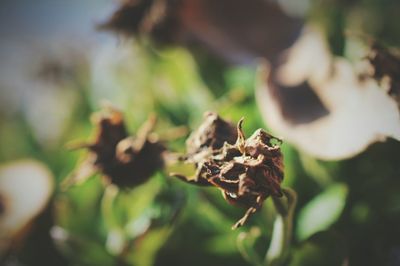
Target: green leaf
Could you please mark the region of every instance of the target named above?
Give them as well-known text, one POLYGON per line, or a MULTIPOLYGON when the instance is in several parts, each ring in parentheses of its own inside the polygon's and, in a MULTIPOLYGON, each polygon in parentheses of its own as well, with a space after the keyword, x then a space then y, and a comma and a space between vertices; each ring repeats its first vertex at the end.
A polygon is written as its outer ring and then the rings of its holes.
POLYGON ((336 184, 331 186, 324 191, 313 199, 300 211, 298 219, 298 224, 296 233, 299 240, 303 240, 307 238, 315 233, 326 229, 330 227, 340 216, 344 208, 348 191, 346 185, 342 184, 336 184))

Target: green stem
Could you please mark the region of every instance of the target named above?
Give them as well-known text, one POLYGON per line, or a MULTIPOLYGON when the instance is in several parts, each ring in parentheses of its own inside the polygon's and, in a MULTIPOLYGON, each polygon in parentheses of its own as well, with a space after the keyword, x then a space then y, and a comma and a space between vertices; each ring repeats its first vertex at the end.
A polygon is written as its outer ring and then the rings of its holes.
POLYGON ((237 240, 237 246, 239 251, 245 260, 249 262, 251 265, 258 266, 263 266, 262 260, 255 250, 254 249, 254 244, 256 240, 261 234, 260 229, 256 227, 252 227, 249 232, 242 232, 238 235, 237 240))
POLYGON ((107 236, 106 247, 108 251, 116 257, 117 261, 117 265, 124 265, 120 263, 124 261, 126 254, 125 250, 129 248, 130 243, 127 241, 123 227, 118 220, 115 215, 114 210, 115 206, 114 205, 118 195, 119 191, 118 187, 112 184, 106 186, 101 203, 101 211, 103 219, 107 227, 107 236))
POLYGON ((101 210, 102 216, 105 222, 107 227, 112 228, 118 227, 118 223, 116 219, 113 211, 115 200, 118 194, 118 189, 116 186, 112 185, 108 185, 105 189, 101 202, 101 210))
POLYGON ((270 246, 266 254, 264 264, 270 266, 275 266, 283 264, 289 252, 292 234, 293 220, 293 215, 294 211, 297 201, 297 196, 296 192, 290 189, 284 188, 283 191, 284 196, 279 198, 273 197, 273 202, 277 212, 277 216, 274 224, 273 233, 271 241, 270 246))

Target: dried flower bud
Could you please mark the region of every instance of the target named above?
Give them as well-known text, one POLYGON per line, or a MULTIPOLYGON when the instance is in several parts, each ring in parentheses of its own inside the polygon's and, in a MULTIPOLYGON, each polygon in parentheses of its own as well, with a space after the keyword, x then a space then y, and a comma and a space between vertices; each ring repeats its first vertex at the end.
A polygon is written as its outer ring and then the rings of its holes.
MULTIPOLYGON (((179 178, 194 184, 206 184, 215 186, 221 189, 224 197, 229 203, 242 205, 248 208, 245 214, 232 228, 236 228, 243 225, 251 215, 259 209, 262 205, 264 200, 271 195, 275 197, 282 196, 280 185, 283 179, 283 158, 279 146, 271 142, 274 140, 280 140, 270 135, 260 128, 249 138, 246 141, 242 128, 243 119, 239 121, 237 128, 236 141, 233 143, 232 141, 228 142, 226 138, 217 139, 218 134, 210 134, 211 125, 216 125, 208 120, 210 116, 207 116, 205 121, 195 133, 188 139, 188 143, 196 143, 196 140, 207 140, 204 149, 212 149, 208 156, 198 157, 193 161, 193 155, 189 153, 188 158, 192 158, 191 162, 195 162, 197 168, 196 179, 191 180, 185 179, 181 176, 179 178), (211 146, 211 143, 220 143, 224 140, 223 145, 215 148, 211 146), (201 137, 201 131, 205 134, 201 137)), ((233 126, 219 118, 211 121, 222 121, 225 129, 233 126)), ((188 144, 188 149, 194 147, 188 144)), ((201 145, 193 145, 196 147, 201 147, 201 145)), ((204 143, 199 141, 197 143, 204 143)))
POLYGON ((158 44, 167 44, 177 42, 180 38, 181 28, 178 21, 178 14, 181 3, 175 0, 126 0, 118 9, 107 22, 100 26, 100 29, 110 30, 122 33, 128 35, 138 35, 143 34, 150 35, 158 44))
POLYGON ((205 48, 213 54, 229 62, 242 63, 247 63, 257 58, 262 57, 273 60, 284 50, 288 48, 297 38, 303 26, 303 20, 287 14, 277 1, 253 0, 129 0, 125 0, 109 20, 99 28, 115 31, 128 35, 149 37, 157 44, 165 45, 178 44, 190 48, 205 48), (275 25, 280 25, 280 30, 276 32, 275 25))
POLYGON ((97 128, 97 134, 93 143, 85 145, 91 153, 89 159, 86 163, 103 173, 107 182, 112 183, 120 187, 132 187, 140 184, 144 182, 159 169, 164 166, 164 162, 162 154, 165 150, 164 146, 155 137, 150 134, 154 126, 155 121, 154 117, 149 119, 138 132, 137 136, 133 137, 128 135, 121 113, 112 109, 108 115, 102 114, 96 122, 97 128))

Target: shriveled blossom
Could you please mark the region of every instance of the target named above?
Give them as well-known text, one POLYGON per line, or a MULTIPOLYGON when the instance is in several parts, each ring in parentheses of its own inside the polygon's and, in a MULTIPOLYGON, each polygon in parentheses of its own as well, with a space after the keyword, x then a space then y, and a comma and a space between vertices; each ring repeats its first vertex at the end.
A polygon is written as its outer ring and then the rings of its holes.
POLYGON ((175 175, 183 180, 194 184, 215 186, 221 189, 224 197, 229 203, 241 205, 247 208, 247 210, 243 217, 232 227, 234 229, 243 225, 253 213, 260 209, 265 199, 271 196, 278 197, 282 196, 280 185, 283 179, 283 159, 279 145, 273 143, 273 139, 282 142, 261 129, 256 130, 250 138, 246 139, 242 130, 242 125, 243 119, 239 121, 235 133, 230 130, 234 126, 223 120, 213 113, 206 114, 205 122, 189 137, 187 144, 187 150, 192 152, 187 155, 185 159, 189 162, 195 163, 197 170, 195 177, 190 179, 180 175, 175 175), (219 145, 211 145, 219 142, 219 145), (230 134, 220 134, 223 132, 228 133, 230 134), (235 137, 235 142, 231 141, 235 137), (220 127, 219 131, 215 129, 220 127))
MULTIPOLYGON (((113 108, 108 111, 99 114, 95 122, 97 128, 96 136, 93 142, 82 146, 86 148, 90 151, 88 158, 84 164, 94 168, 102 173, 108 183, 112 183, 120 187, 133 187, 144 182, 158 170, 164 166, 164 162, 162 154, 166 149, 151 132, 155 123, 155 118, 151 117, 139 130, 137 136, 129 136, 121 113, 113 108)), ((77 175, 81 174, 78 171, 77 175)))

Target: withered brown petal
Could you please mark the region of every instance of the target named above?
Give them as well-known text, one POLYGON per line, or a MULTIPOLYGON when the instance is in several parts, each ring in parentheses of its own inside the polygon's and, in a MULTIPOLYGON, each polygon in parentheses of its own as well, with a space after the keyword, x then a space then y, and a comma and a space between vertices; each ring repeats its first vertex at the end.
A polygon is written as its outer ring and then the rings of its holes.
POLYGON ((192 133, 189 137, 186 142, 187 154, 194 154, 199 152, 204 149, 210 149, 214 150, 222 148, 225 142, 230 144, 234 144, 237 138, 237 134, 236 127, 232 124, 220 118, 216 113, 209 112, 204 115, 204 119, 202 123, 197 130, 192 133))
POLYGON ((89 149, 97 155, 96 164, 102 164, 107 161, 112 160, 115 156, 115 150, 118 143, 122 140, 127 137, 127 133, 126 128, 123 122, 122 114, 114 110, 109 116, 101 117, 97 123, 97 131, 95 139, 93 143, 89 145, 89 149))
POLYGON ((146 141, 141 150, 135 152, 135 154, 131 158, 133 159, 123 162, 116 160, 115 164, 110 164, 103 168, 104 173, 109 177, 111 182, 121 187, 132 187, 140 184, 146 181, 150 177, 159 169, 163 168, 164 162, 162 155, 162 153, 166 150, 162 144, 155 142, 156 143, 146 141))

